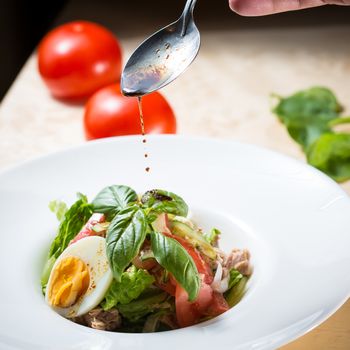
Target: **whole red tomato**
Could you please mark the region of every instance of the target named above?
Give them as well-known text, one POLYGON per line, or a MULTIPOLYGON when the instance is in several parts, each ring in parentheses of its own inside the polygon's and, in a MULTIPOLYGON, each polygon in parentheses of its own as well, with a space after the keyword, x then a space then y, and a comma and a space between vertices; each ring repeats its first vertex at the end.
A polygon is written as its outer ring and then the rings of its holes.
POLYGON ((58 27, 47 34, 41 42, 38 49, 38 60, 39 72, 53 95, 59 98, 77 98, 89 96, 100 88, 115 82, 119 79, 121 71, 121 50, 118 41, 114 35, 105 28, 97 24, 85 21, 77 21, 65 24, 58 27))
MULTIPOLYGON (((119 84, 113 84, 98 91, 88 100, 85 111, 84 122, 85 133, 88 140, 113 136, 140 134, 141 130, 140 117, 138 105, 136 97, 127 97, 122 95, 119 84)), ((142 102, 145 131, 147 134, 152 133, 176 133, 176 120, 173 112, 170 106, 164 97, 158 92, 153 93, 142 97, 142 102)))

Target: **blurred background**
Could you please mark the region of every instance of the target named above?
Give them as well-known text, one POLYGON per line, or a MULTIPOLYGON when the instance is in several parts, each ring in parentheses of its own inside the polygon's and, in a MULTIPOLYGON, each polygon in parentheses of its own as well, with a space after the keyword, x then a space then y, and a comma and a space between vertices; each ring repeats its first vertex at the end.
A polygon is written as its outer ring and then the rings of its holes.
MULTIPOLYGON (((133 36, 138 37, 151 33, 155 29, 170 22, 177 17, 183 6, 183 2, 176 0, 165 1, 160 0, 144 1, 139 0, 127 1, 91 0, 90 1, 74 0, 29 1, 24 0, 0 0, 0 33, 2 46, 0 60, 0 100, 2 99, 24 63, 45 33, 55 25, 74 19, 85 19, 99 22, 107 26, 121 38, 133 36), (142 22, 142 26, 134 25, 142 22), (123 12, 123 16, 117 15, 123 12)), ((285 27, 322 26, 326 27, 350 24, 350 7, 331 6, 261 18, 244 18, 232 13, 229 9, 226 0, 201 0, 196 9, 196 20, 201 31, 209 30, 214 31, 234 29, 245 30, 256 29, 267 30, 273 28, 281 29, 285 27)))

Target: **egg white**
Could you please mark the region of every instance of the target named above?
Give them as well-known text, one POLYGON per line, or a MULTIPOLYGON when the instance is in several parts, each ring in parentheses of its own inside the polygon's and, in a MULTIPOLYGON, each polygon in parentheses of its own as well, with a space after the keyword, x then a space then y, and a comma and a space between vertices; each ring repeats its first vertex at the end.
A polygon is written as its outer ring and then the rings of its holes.
POLYGON ((81 296, 75 304, 67 308, 55 307, 51 306, 56 312, 65 317, 70 318, 82 315, 88 312, 97 306, 103 299, 113 280, 113 275, 109 265, 106 253, 106 242, 105 238, 97 236, 92 236, 90 237, 83 238, 69 246, 65 249, 56 261, 52 269, 48 282, 46 290, 45 300, 49 304, 48 293, 51 287, 53 272, 60 262, 67 257, 76 257, 84 261, 87 266, 89 271, 90 281, 89 286, 85 294, 81 296))

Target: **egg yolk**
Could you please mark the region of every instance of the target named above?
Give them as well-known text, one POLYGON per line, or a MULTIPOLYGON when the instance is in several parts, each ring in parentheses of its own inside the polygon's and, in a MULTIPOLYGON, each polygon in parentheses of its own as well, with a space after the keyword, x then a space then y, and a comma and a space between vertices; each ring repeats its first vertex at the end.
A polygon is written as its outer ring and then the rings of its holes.
POLYGON ((88 269, 85 263, 80 259, 76 257, 67 257, 60 262, 54 269, 48 293, 48 298, 49 302, 52 306, 66 308, 71 306, 76 303, 80 296, 86 293, 90 283, 90 278, 88 269))

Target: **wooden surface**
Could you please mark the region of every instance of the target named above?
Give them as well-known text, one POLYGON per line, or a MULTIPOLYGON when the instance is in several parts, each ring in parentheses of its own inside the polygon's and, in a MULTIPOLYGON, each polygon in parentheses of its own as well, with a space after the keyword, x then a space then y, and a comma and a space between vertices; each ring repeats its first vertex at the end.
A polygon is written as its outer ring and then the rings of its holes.
MULTIPOLYGON (((180 133, 225 138, 257 144, 297 158, 304 159, 299 147, 288 137, 284 129, 270 112, 270 93, 288 94, 296 90, 315 85, 324 85, 333 89, 350 114, 350 27, 342 16, 322 22, 321 16, 329 18, 328 14, 334 14, 334 10, 320 12, 318 17, 306 13, 271 18, 266 20, 242 20, 227 11, 222 14, 204 1, 203 8, 207 7, 208 11, 199 10, 198 20, 202 34, 202 48, 197 60, 183 76, 163 91, 170 102, 177 116, 180 133), (299 22, 296 26, 295 17, 299 22)), ((28 61, 0 106, 0 170, 33 157, 85 142, 82 127, 83 104, 68 104, 52 99, 38 75, 35 53, 28 61)), ((94 2, 71 1, 57 22, 80 18, 94 20, 110 27, 121 40, 126 59, 143 37, 175 18, 182 3, 178 2, 158 12, 149 5, 145 8, 135 2, 127 4, 114 4, 112 9, 109 1, 94 2)), ((304 336, 282 348, 286 350, 323 349, 345 350, 350 349, 350 303, 349 301, 327 321, 304 336)), ((350 194, 350 183, 342 185, 350 194)), ((222 7, 226 7, 226 1, 218 1, 222 7)))

